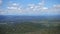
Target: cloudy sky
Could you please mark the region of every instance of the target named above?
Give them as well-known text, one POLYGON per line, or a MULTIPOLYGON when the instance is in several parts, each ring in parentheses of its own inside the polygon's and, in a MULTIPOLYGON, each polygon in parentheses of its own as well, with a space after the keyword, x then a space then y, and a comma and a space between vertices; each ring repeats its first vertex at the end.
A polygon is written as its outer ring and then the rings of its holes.
POLYGON ((0 15, 55 15, 60 14, 60 0, 0 0, 0 15))

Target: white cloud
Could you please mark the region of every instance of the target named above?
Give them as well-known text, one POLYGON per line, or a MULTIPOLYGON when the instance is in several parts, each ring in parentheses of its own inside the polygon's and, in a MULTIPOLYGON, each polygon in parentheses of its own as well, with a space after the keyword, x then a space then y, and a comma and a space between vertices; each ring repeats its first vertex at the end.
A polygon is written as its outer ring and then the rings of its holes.
POLYGON ((38 4, 38 5, 33 4, 29 4, 25 11, 27 13, 30 15, 33 14, 31 15, 35 14, 33 15, 38 15, 46 13, 46 10, 49 8, 45 7, 40 7, 43 6, 38 4))
POLYGON ((48 15, 51 15, 60 14, 60 5, 53 5, 52 7, 47 10, 48 11, 48 15))
POLYGON ((22 11, 23 11, 21 7, 18 3, 12 3, 8 5, 7 9, 3 12, 0 13, 3 13, 5 15, 13 15, 23 13, 22 11))
POLYGON ((6 7, 9 9, 17 9, 17 7, 6 7))
POLYGON ((14 6, 19 5, 17 3, 13 3, 14 6))
POLYGON ((6 11, 2 12, 2 14, 10 14, 15 15, 13 14, 22 15, 42 15, 49 14, 47 15, 52 14, 60 14, 60 5, 55 5, 50 8, 46 7, 43 7, 45 6, 41 3, 36 5, 34 4, 28 4, 26 8, 20 7, 22 6, 16 3, 13 3, 9 6, 8 6, 6 11))
POLYGON ((53 5, 53 7, 60 7, 60 4, 56 5, 53 5))
POLYGON ((46 7, 42 8, 45 9, 49 9, 46 7))
POLYGON ((0 6, 2 4, 2 0, 0 0, 0 6))

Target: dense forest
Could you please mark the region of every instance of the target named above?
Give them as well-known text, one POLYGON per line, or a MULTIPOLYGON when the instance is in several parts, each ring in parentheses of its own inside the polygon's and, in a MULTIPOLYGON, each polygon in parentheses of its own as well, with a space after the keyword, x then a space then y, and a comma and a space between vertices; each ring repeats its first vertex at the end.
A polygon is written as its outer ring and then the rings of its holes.
POLYGON ((53 23, 55 24, 49 23, 39 23, 27 22, 23 22, 21 23, 13 23, 15 24, 10 23, 4 24, 0 24, 0 34, 60 34, 60 24, 53 23))
POLYGON ((52 16, 54 17, 50 16, 52 17, 48 16, 49 17, 41 16, 36 16, 38 17, 34 16, 0 16, 0 34, 60 34, 60 17, 58 16, 59 17, 54 16, 56 17, 52 16))

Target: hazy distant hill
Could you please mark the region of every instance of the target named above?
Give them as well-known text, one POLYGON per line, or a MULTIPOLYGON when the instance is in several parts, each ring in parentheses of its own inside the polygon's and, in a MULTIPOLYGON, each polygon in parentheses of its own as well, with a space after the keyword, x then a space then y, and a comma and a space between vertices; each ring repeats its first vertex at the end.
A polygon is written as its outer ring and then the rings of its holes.
POLYGON ((15 15, 0 15, 0 22, 18 22, 29 21, 27 22, 34 21, 44 21, 45 20, 54 21, 57 20, 55 21, 60 21, 60 15, 47 16, 23 16, 17 15, 19 16, 15 15))

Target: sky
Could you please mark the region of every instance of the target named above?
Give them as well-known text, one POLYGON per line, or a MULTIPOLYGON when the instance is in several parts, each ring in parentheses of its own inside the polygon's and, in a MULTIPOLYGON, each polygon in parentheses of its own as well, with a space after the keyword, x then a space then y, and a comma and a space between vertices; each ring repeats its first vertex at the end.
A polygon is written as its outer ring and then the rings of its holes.
POLYGON ((55 15, 60 14, 60 0, 0 0, 0 15, 55 15))

